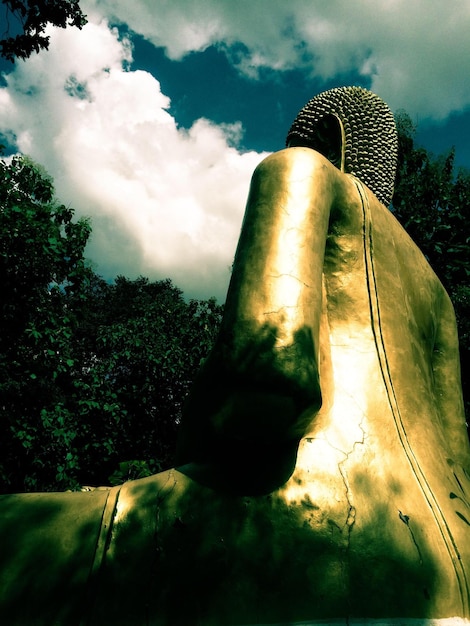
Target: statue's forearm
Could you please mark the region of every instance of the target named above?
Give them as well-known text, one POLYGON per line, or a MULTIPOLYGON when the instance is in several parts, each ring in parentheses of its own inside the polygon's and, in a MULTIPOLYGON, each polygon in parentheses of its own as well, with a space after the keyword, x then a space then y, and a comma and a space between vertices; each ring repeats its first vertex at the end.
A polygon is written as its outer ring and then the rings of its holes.
POLYGON ((332 179, 331 165, 317 153, 309 149, 295 148, 273 154, 260 164, 253 177, 245 217, 234 264, 233 275, 228 295, 222 332, 236 331, 243 335, 243 328, 247 321, 261 327, 267 325, 275 329, 276 339, 273 349, 279 351, 293 343, 295 332, 308 326, 314 339, 318 332, 324 250, 334 186, 332 179))
POLYGON ((331 211, 336 205, 345 177, 319 153, 307 148, 291 148, 271 155, 260 164, 253 177, 226 305, 226 310, 219 338, 193 395, 188 404, 182 427, 180 454, 182 462, 191 461, 191 448, 199 437, 215 436, 228 439, 277 442, 298 439, 321 404, 321 395, 318 371, 319 328, 322 311, 322 276, 325 245, 331 211), (209 432, 204 432, 205 421, 209 432))
POLYGON ((318 370, 318 339, 321 310, 323 261, 330 211, 334 198, 334 168, 319 154, 309 149, 295 148, 273 154, 260 164, 253 177, 244 222, 236 255, 221 336, 222 342, 231 342, 234 365, 239 374, 256 378, 260 389, 276 389, 279 394, 293 394, 299 404, 320 406, 320 395, 317 378, 318 370), (258 349, 256 359, 250 347, 256 344, 258 349))

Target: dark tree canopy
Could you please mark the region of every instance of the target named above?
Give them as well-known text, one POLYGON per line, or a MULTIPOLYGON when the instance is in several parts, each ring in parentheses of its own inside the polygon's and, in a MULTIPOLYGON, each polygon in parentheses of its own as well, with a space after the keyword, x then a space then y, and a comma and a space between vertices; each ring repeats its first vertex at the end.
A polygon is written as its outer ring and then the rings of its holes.
MULTIPOLYGON (((155 472, 173 465, 177 431, 183 404, 203 359, 211 348, 221 318, 221 308, 214 300, 185 302, 182 292, 168 280, 151 282, 145 278, 130 280, 120 276, 111 285, 95 275, 83 295, 84 301, 74 343, 76 357, 82 368, 75 381, 79 418, 82 430, 87 429, 86 437, 80 436, 81 464, 93 469, 87 480, 108 482, 111 472, 117 468, 119 462, 145 462, 149 471, 155 472), (102 452, 96 458, 96 450, 100 447, 102 452)), ((81 473, 81 481, 87 477, 81 473)))
POLYGON ((49 37, 45 34, 45 29, 48 24, 63 28, 74 26, 80 29, 87 23, 86 17, 82 12, 79 5, 79 0, 2 0, 2 21, 5 25, 0 33, 0 55, 13 63, 16 57, 26 59, 33 53, 49 47, 49 37))
MULTIPOLYGON (((88 271, 83 256, 83 251, 90 232, 90 226, 86 220, 73 221, 73 211, 55 201, 52 181, 41 168, 28 159, 16 157, 8 164, 0 160, 0 283, 3 287, 0 311, 0 451, 0 484, 8 484, 11 476, 25 474, 25 468, 33 458, 42 465, 44 456, 56 453, 56 442, 43 436, 38 437, 41 422, 51 404, 60 402, 60 382, 66 379, 74 363, 69 343, 74 331, 74 314, 68 303, 79 294, 88 271)), ((53 427, 58 432, 61 427, 57 424, 53 427)))

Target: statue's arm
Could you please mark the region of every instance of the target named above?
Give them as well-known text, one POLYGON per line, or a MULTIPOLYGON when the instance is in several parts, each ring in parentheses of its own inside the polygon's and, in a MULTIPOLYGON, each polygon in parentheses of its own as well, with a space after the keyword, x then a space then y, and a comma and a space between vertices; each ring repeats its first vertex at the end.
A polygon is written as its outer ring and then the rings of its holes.
POLYGON ((348 194, 358 194, 353 182, 320 154, 312 149, 296 147, 272 154, 258 166, 253 176, 219 337, 187 404, 181 428, 178 462, 202 461, 211 456, 211 449, 218 448, 225 454, 224 442, 237 440, 243 457, 243 442, 252 442, 255 447, 264 443, 299 439, 322 403, 318 367, 320 317, 322 313, 322 281, 325 247, 330 221, 339 206, 347 205, 348 194))

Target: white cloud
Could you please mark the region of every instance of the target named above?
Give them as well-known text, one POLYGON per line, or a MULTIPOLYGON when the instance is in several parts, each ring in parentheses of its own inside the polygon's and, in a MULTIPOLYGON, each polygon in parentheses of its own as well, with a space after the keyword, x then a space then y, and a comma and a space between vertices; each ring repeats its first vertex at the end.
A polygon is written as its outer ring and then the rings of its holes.
POLYGON ((159 46, 164 46, 171 58, 178 59, 188 52, 203 49, 212 44, 227 46, 242 42, 247 52, 240 60, 240 68, 253 76, 260 65, 278 69, 301 68, 310 70, 312 76, 327 78, 358 68, 372 79, 372 88, 394 109, 403 107, 412 114, 439 119, 470 106, 470 83, 468 79, 470 48, 470 5, 468 0, 454 0, 450 3, 433 0, 382 0, 361 0, 357 2, 342 0, 317 1, 313 0, 241 0, 234 2, 215 0, 161 0, 156 3, 152 0, 88 0, 83 4, 93 12, 94 7, 129 24, 131 28, 159 46))
POLYGON ((161 91, 159 81, 144 71, 123 71, 123 64, 131 58, 127 42, 121 42, 105 23, 90 23, 81 32, 73 29, 51 31, 51 50, 22 63, 7 77, 8 86, 0 92, 0 129, 11 129, 16 133, 18 148, 45 166, 54 178, 59 199, 93 218, 93 239, 88 253, 97 263, 97 271, 111 277, 121 273, 130 277, 142 274, 155 278, 170 278, 189 295, 199 297, 217 296, 224 299, 251 174, 262 155, 255 153, 240 154, 231 144, 240 132, 240 126, 218 127, 204 119, 198 120, 189 131, 178 128, 175 120, 168 112, 170 101, 161 91))

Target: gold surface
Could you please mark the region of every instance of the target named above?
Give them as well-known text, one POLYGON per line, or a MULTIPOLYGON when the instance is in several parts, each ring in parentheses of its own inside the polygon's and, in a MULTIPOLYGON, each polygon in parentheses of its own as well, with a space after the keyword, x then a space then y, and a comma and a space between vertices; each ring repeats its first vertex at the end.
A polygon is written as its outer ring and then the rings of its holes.
POLYGON ((179 468, 105 492, 3 497, 0 530, 9 550, 1 552, 0 622, 8 624, 201 624, 205 625, 299 623, 356 618, 402 619, 469 617, 470 518, 469 448, 461 396, 457 335, 452 305, 443 287, 419 250, 392 215, 359 180, 340 171, 320 154, 308 148, 292 147, 267 157, 254 174, 233 271, 221 333, 186 406, 179 448, 179 468))

